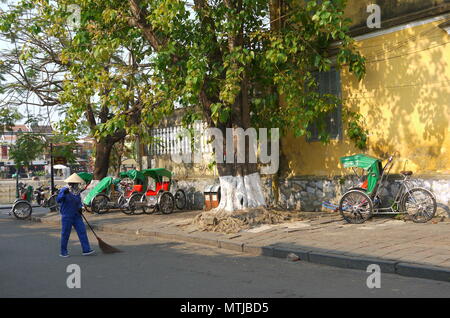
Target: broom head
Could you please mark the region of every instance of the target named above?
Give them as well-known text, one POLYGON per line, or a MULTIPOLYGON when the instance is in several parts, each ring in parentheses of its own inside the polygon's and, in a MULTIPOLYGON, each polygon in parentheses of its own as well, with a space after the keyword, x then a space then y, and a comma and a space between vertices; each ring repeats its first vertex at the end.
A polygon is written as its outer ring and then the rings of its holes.
POLYGON ((102 251, 102 252, 106 254, 117 253, 122 252, 122 251, 104 242, 104 241, 97 237, 99 247, 102 251))

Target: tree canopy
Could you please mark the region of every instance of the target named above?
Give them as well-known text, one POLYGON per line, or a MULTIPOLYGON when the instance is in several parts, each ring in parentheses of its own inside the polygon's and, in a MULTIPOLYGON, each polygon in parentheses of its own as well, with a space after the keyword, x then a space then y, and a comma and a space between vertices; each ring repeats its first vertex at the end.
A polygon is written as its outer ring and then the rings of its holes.
POLYGON ((42 154, 44 150, 45 144, 41 136, 32 134, 19 134, 15 143, 15 144, 10 146, 10 159, 14 160, 16 168, 22 166, 29 167, 32 161, 38 158, 42 154))
MULTIPOLYGON (((173 111, 175 105, 184 108, 188 119, 201 117, 212 127, 278 127, 285 132, 290 131, 299 136, 308 134, 308 127, 313 121, 324 120, 325 114, 342 102, 336 96, 318 94, 314 72, 329 71, 331 67, 348 68, 359 80, 365 73, 364 60, 354 48, 352 39, 348 34, 350 21, 344 17, 345 1, 201 0, 62 0, 58 1, 34 0, 21 0, 0 15, 1 36, 15 44, 2 59, 1 65, 9 65, 0 69, 7 79, 3 88, 15 94, 17 100, 46 106, 57 106, 65 115, 58 128, 66 134, 86 122, 91 132, 104 147, 96 152, 110 154, 106 149, 129 135, 147 136, 150 128, 173 111), (69 5, 76 5, 80 13, 77 26, 67 22, 73 17, 73 11, 68 10, 69 5), (29 99, 32 94, 37 102, 33 102, 29 99)), ((348 112, 352 138, 362 147, 365 143, 365 131, 360 128, 358 115, 348 112)), ((320 130, 321 140, 327 140, 326 131, 320 130)), ((103 159, 98 164, 109 165, 109 161, 103 159)))

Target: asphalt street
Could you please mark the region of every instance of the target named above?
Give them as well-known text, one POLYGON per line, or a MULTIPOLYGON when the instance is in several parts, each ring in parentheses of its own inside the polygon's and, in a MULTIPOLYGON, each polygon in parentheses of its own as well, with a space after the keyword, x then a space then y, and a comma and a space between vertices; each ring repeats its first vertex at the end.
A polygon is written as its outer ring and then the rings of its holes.
POLYGON ((267 257, 257 257, 194 244, 165 241, 147 237, 129 236, 99 232, 100 236, 106 242, 123 250, 121 254, 101 254, 93 235, 89 235, 92 245, 98 252, 93 256, 82 256, 76 233, 72 232, 69 248, 71 256, 67 258, 59 258, 59 228, 28 221, 20 221, 2 214, 0 218, 0 297, 218 297, 450 297, 450 283, 405 277, 392 274, 381 274, 381 288, 369 289, 366 284, 367 277, 371 274, 358 270, 350 270, 267 257), (67 268, 71 263, 80 267, 80 288, 67 288, 67 280, 71 272, 67 273, 67 268))

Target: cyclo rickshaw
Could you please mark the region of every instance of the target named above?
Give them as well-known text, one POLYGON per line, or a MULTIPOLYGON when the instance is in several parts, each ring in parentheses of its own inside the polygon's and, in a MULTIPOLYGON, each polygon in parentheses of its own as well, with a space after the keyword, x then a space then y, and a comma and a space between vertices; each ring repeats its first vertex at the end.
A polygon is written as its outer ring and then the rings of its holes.
POLYGON ((343 157, 339 160, 345 168, 352 168, 361 183, 359 186, 348 189, 341 198, 339 204, 338 208, 343 218, 349 223, 363 223, 367 220, 374 214, 392 214, 407 213, 412 220, 417 223, 424 223, 432 219, 435 214, 437 207, 436 199, 434 194, 425 188, 414 186, 409 177, 414 173, 411 171, 401 171, 402 180, 397 180, 400 184, 398 191, 393 199, 386 205, 385 203, 386 199, 381 195, 386 186, 388 176, 393 164, 393 156, 389 157, 388 161, 383 168, 381 160, 362 154, 351 156, 343 157), (359 175, 355 169, 360 168, 367 173, 359 175))
POLYGON ((142 194, 135 188, 131 187, 129 182, 122 180, 127 178, 144 180, 144 179, 139 172, 134 173, 130 171, 129 174, 122 174, 121 178, 105 177, 90 191, 83 201, 86 210, 90 210, 95 213, 105 213, 112 209, 119 209, 126 214, 138 214, 135 205, 135 203, 139 202, 142 194))
POLYGON ((175 207, 180 210, 185 209, 187 201, 185 192, 181 189, 178 189, 177 182, 172 178, 173 174, 169 170, 162 168, 156 168, 152 169, 146 169, 142 170, 143 175, 153 179, 155 183, 155 189, 147 189, 145 193, 141 197, 141 204, 137 205, 141 207, 144 213, 149 214, 159 211, 165 214, 172 213, 175 207))
POLYGON ((137 208, 135 203, 140 202, 141 197, 143 193, 147 186, 147 179, 141 171, 136 170, 132 169, 125 172, 121 172, 119 176, 121 180, 119 184, 121 194, 117 201, 118 205, 124 207, 129 207, 127 208, 123 208, 122 212, 129 215, 132 214, 139 214, 143 213, 142 209, 137 208), (131 207, 129 206, 131 201, 131 207))
POLYGON ((19 197, 14 202, 10 214, 12 214, 18 219, 24 220, 30 217, 32 213, 32 207, 31 203, 33 191, 32 187, 20 182, 18 185, 19 197))

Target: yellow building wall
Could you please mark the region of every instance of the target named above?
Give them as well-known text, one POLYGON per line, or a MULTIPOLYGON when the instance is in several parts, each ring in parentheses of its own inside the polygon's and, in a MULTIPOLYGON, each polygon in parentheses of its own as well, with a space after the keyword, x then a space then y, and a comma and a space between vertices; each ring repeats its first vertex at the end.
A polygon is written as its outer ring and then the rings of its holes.
MULTIPOLYGON (((369 149, 364 153, 384 159, 390 154, 398 151, 398 157, 392 171, 395 173, 405 169, 414 171, 415 175, 430 176, 450 174, 450 35, 437 27, 443 20, 359 41, 357 45, 367 62, 367 70, 365 78, 360 82, 345 70, 341 71, 342 94, 344 106, 363 114, 366 126, 369 130, 369 149)), ((343 121, 344 135, 343 140, 333 140, 327 145, 317 142, 307 142, 304 138, 284 137, 281 143, 287 166, 287 177, 310 175, 330 177, 349 173, 348 169, 343 169, 339 162, 339 157, 361 153, 346 136, 346 121, 343 121)))

